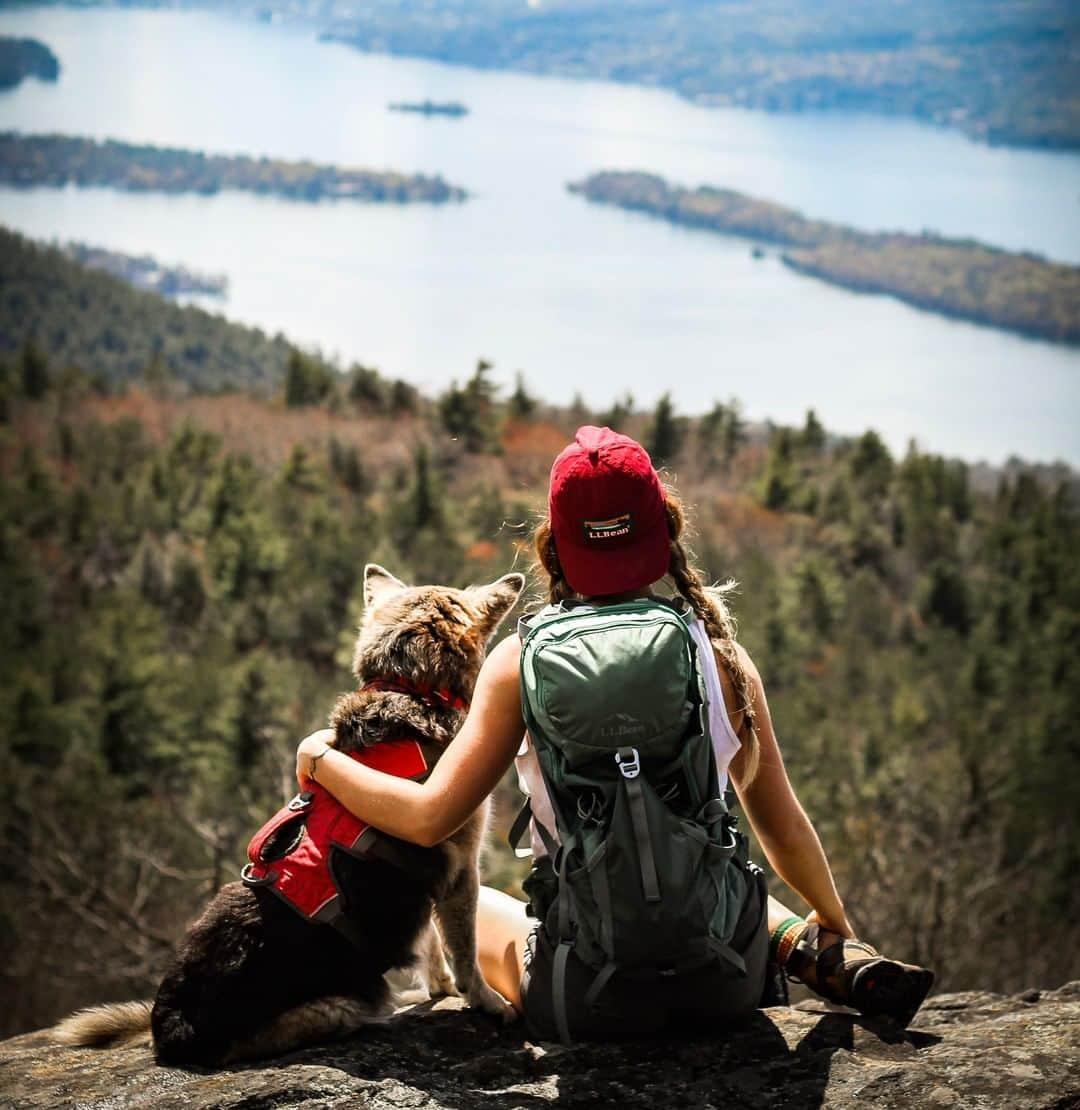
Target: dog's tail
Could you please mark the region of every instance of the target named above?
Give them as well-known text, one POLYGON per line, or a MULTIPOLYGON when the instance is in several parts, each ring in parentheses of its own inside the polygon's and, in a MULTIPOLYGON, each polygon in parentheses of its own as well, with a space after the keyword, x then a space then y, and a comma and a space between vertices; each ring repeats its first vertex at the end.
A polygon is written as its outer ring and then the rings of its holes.
POLYGON ((149 1039, 152 1002, 145 1000, 114 1003, 80 1010, 61 1021, 51 1031, 51 1037, 55 1042, 71 1046, 105 1048, 119 1046, 149 1039))

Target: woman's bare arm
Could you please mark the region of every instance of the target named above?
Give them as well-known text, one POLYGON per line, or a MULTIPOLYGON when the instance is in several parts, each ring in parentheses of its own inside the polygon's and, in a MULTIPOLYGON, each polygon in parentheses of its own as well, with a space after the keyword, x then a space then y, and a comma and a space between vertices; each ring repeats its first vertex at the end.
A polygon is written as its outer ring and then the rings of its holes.
MULTIPOLYGON (((372 826, 402 839, 426 846, 437 844, 459 829, 493 789, 515 756, 524 731, 519 688, 520 640, 511 635, 493 650, 480 671, 467 719, 424 783, 398 778, 370 768, 332 749, 317 760, 316 780, 354 814, 372 826)), ((322 752, 332 733, 322 730, 302 740, 297 752, 297 778, 304 785, 314 756, 322 752)))
MULTIPOLYGON (((830 930, 849 936, 853 934, 835 884, 826 856, 814 827, 795 794, 787 774, 773 728, 761 676, 749 655, 740 646, 738 650, 753 691, 756 729, 760 746, 760 760, 757 774, 749 784, 742 785, 743 752, 736 756, 730 769, 733 782, 744 810, 773 870, 814 909, 817 920, 830 930)), ((730 685, 721 663, 720 669, 733 726, 741 724, 741 712, 731 713, 730 685)))

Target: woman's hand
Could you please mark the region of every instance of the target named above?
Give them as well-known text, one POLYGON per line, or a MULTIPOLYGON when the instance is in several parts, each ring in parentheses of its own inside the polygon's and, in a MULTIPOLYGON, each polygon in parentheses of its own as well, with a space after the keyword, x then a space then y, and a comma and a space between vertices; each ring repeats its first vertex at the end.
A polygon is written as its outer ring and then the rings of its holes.
POLYGON ((826 931, 835 933, 844 938, 854 938, 855 933, 846 916, 841 909, 839 916, 825 916, 813 910, 807 915, 805 920, 810 923, 817 923, 826 931))
POLYGON ((296 779, 301 789, 305 787, 310 777, 309 773, 311 768, 313 758, 323 752, 327 746, 334 747, 336 735, 333 729, 326 728, 314 732, 303 739, 297 747, 296 760, 296 779))

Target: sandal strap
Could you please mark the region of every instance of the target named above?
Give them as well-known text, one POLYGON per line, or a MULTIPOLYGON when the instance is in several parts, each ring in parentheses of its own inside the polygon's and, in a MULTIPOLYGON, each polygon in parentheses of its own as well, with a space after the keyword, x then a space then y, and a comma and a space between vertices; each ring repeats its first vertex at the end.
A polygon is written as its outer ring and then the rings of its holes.
POLYGON ((789 954, 785 963, 785 972, 797 982, 802 982, 802 973, 809 966, 816 966, 817 954, 817 943, 820 933, 820 926, 815 923, 809 923, 805 927, 789 954))
POLYGON ((813 990, 820 996, 840 1005, 851 1005, 852 979, 855 971, 883 957, 868 943, 851 938, 840 938, 821 952, 818 947, 822 931, 818 923, 809 923, 799 937, 787 959, 784 971, 797 982, 805 982, 805 971, 813 969, 813 990), (849 959, 854 952, 866 955, 864 959, 849 959))
POLYGON ((871 960, 880 958, 880 953, 869 944, 850 938, 843 938, 817 955, 815 970, 821 982, 827 982, 839 974, 848 975, 871 960), (864 954, 866 958, 853 960, 849 958, 853 951, 864 954))

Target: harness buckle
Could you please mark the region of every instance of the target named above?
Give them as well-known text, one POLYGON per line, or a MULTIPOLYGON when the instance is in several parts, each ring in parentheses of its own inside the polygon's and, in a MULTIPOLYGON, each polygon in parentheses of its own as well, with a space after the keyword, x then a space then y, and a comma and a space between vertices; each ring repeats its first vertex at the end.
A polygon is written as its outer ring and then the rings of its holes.
POLYGON ((627 779, 635 779, 640 773, 641 767, 638 749, 637 748, 623 749, 616 753, 615 760, 621 774, 627 779))
POLYGON ((259 887, 273 884, 277 878, 277 873, 271 870, 262 876, 256 875, 254 871, 254 865, 250 862, 242 868, 240 876, 243 883, 249 887, 259 887))

